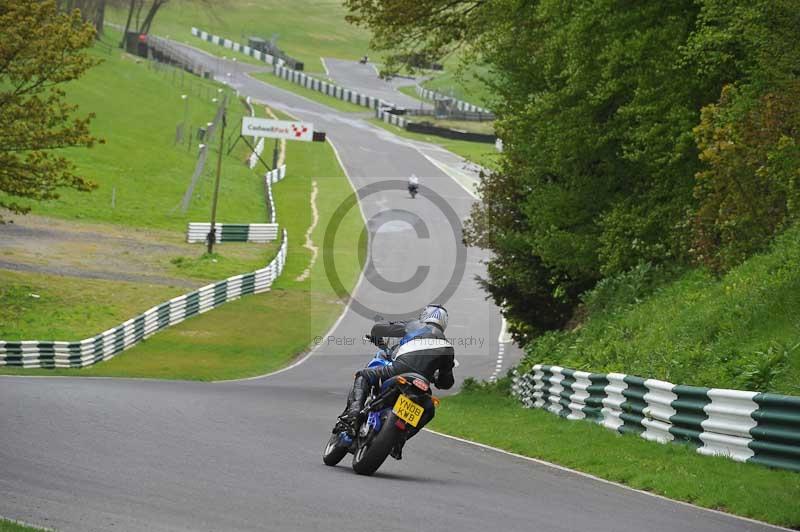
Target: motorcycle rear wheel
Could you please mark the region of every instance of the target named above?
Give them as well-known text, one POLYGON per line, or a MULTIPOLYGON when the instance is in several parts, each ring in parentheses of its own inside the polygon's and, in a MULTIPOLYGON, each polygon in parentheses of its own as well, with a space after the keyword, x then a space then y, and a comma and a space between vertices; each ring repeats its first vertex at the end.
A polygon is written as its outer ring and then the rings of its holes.
POLYGON ((345 457, 348 451, 348 447, 342 445, 341 442, 339 432, 331 435, 323 454, 323 462, 329 466, 335 466, 345 457))
POLYGON ((354 454, 352 465, 353 470, 358 474, 370 476, 376 472, 389 455, 399 436, 399 429, 395 426, 396 416, 391 412, 381 427, 380 432, 373 437, 367 444, 360 442, 354 454))

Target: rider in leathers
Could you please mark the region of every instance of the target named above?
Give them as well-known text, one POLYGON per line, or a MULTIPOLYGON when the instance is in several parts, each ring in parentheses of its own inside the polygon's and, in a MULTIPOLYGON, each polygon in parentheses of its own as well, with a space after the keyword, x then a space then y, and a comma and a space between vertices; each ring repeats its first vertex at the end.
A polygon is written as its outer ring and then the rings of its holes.
MULTIPOLYGON (((444 333, 448 320, 447 310, 438 305, 429 305, 421 312, 419 320, 391 322, 378 322, 372 327, 371 336, 377 341, 380 337, 401 338, 400 342, 390 353, 393 361, 391 365, 362 369, 357 372, 344 414, 340 418, 350 430, 354 430, 370 388, 378 383, 398 374, 413 372, 421 374, 436 385, 438 389, 450 389, 454 383, 453 368, 455 364, 454 349, 446 339, 444 333)), ((434 409, 430 409, 431 414, 420 420, 420 427, 432 419, 434 409)), ((392 454, 399 458, 400 448, 392 454)), ((408 437, 412 436, 415 430, 408 437)))

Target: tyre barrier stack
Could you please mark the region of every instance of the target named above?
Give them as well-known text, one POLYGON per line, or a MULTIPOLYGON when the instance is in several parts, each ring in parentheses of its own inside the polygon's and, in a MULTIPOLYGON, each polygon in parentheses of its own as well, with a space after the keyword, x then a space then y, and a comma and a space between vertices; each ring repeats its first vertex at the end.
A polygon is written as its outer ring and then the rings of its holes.
POLYGON ((570 420, 587 419, 621 433, 634 433, 647 440, 661 443, 678 442, 693 445, 699 454, 728 457, 736 461, 756 463, 777 468, 800 471, 800 397, 745 391, 678 385, 663 381, 616 373, 590 373, 556 366, 536 364, 529 373, 513 376, 512 394, 527 408, 540 408, 570 420))
POLYGON ((287 256, 288 234, 284 229, 283 238, 278 254, 266 267, 250 273, 234 276, 173 299, 151 308, 140 315, 93 337, 74 342, 54 341, 22 341, 16 342, 0 341, 0 366, 12 366, 28 368, 77 368, 89 366, 108 359, 166 328, 246 295, 268 291, 274 281, 283 271, 287 256))

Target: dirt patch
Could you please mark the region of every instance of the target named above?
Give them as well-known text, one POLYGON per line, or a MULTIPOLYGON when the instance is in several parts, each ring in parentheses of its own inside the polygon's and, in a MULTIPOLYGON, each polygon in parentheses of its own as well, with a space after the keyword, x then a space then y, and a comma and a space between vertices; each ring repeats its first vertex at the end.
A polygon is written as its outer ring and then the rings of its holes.
POLYGON ((30 215, 14 217, 14 223, 0 224, 0 268, 18 271, 29 271, 76 277, 141 282, 191 287, 202 286, 204 281, 177 277, 169 268, 170 259, 182 255, 195 255, 201 252, 197 247, 181 242, 183 235, 170 232, 127 228, 116 226, 68 221, 30 215))

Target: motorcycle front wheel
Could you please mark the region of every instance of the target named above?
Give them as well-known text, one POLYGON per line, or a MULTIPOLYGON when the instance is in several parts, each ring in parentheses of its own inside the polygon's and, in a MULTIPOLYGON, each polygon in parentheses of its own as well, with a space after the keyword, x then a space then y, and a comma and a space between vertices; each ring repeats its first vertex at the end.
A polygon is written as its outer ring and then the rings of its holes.
POLYGON ((325 448, 323 455, 323 462, 329 466, 335 466, 345 457, 348 451, 348 447, 342 445, 341 439, 339 433, 332 434, 325 448))

